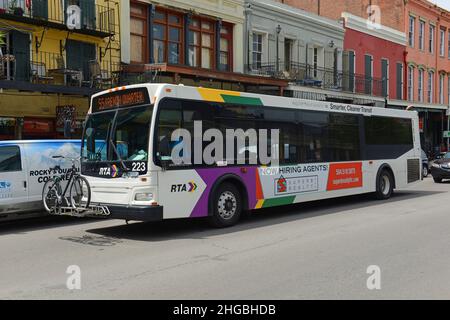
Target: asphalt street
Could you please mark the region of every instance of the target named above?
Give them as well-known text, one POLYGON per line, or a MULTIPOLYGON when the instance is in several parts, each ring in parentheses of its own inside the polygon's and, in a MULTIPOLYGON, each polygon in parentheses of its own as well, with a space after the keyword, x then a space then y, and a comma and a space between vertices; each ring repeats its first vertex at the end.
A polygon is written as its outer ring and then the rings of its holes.
POLYGON ((435 184, 430 177, 408 189, 399 191, 388 201, 377 201, 367 195, 343 198, 264 210, 246 219, 236 226, 228 229, 211 229, 203 220, 181 220, 156 223, 125 223, 119 220, 98 220, 55 217, 0 223, 0 299, 298 299, 450 299, 450 183, 435 184), (71 265, 79 266, 81 273, 81 289, 69 290, 66 283, 69 276, 66 272, 71 265), (374 265, 380 268, 380 289, 369 290, 367 286, 367 268, 374 265))

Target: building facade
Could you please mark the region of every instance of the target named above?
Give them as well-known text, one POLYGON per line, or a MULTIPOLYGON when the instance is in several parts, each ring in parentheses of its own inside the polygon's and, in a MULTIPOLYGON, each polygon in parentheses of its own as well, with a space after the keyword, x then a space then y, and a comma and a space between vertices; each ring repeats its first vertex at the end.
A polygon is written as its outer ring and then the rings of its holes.
POLYGON ((409 0, 406 6, 405 17, 405 27, 408 33, 406 62, 407 74, 406 96, 409 105, 413 105, 418 112, 419 110, 421 136, 423 149, 429 153, 434 154, 446 148, 448 142, 443 137, 442 132, 448 129, 446 112, 450 103, 450 13, 424 0, 409 0))
POLYGON ((279 2, 337 21, 341 22, 345 30, 345 36, 342 59, 342 83, 343 93, 351 92, 359 96, 344 94, 350 98, 349 102, 384 107, 389 103, 389 99, 403 99, 404 83, 405 76, 404 71, 405 38, 404 25, 404 0, 398 0, 391 1, 361 0, 312 1, 307 0, 279 0, 279 2))
POLYGON ((422 146, 430 155, 446 148, 442 132, 448 129, 446 112, 450 103, 449 57, 450 53, 449 12, 425 0, 395 0, 391 1, 375 0, 346 0, 324 1, 300 0, 278 0, 283 3, 336 20, 341 19, 345 24, 346 31, 345 35, 343 69, 350 68, 350 74, 355 73, 354 82, 355 91, 366 91, 385 98, 385 107, 405 109, 410 105, 419 112, 422 146))
POLYGON ((322 100, 326 99, 328 91, 338 90, 342 88, 341 74, 344 33, 342 25, 337 22, 270 0, 246 0, 246 21, 244 42, 245 54, 245 72, 249 74, 258 74, 264 76, 280 78, 289 80, 290 84, 287 90, 287 94, 301 98, 309 98, 322 100))
POLYGON ((388 1, 384 0, 321 0, 276 0, 279 2, 322 16, 327 17, 336 21, 340 19, 343 11, 352 15, 360 17, 366 17, 373 16, 373 18, 377 23, 389 28, 404 32, 404 18, 405 0, 392 0, 388 1), (373 6, 371 11, 368 6, 373 6))
POLYGON ((0 32, 2 36, 2 43, 0 47, 0 139, 60 138, 64 136, 64 126, 71 137, 80 137, 82 123, 88 109, 90 95, 100 89, 112 86, 120 66, 120 19, 121 5, 119 1, 98 0, 94 1, 80 0, 34 0, 30 1, 18 0, 0 0, 0 32), (72 27, 71 21, 77 23, 72 27))
POLYGON ((355 75, 353 87, 354 85, 356 91, 385 98, 386 102, 391 99, 396 100, 403 100, 404 94, 404 68, 405 46, 406 36, 404 32, 389 27, 381 24, 375 26, 368 22, 367 18, 360 17, 348 12, 344 12, 340 14, 344 22, 346 30, 344 47, 346 54, 345 59, 347 68, 354 69, 355 75))
POLYGON ((244 67, 243 40, 245 18, 243 0, 169 0, 147 1, 130 1, 130 24, 122 29, 122 54, 124 63, 121 83, 126 84, 141 82, 163 82, 235 90, 257 91, 262 88, 266 88, 279 94, 288 83, 284 80, 244 74, 244 67))

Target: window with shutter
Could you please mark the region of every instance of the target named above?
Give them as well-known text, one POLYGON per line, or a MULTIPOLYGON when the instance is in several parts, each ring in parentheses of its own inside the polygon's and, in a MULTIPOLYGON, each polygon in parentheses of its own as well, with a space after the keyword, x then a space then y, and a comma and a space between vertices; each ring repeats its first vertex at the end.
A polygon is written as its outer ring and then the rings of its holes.
POLYGON ((398 100, 402 100, 403 98, 403 64, 401 63, 397 63, 396 72, 396 95, 398 100))
POLYGON ((372 56, 368 55, 365 55, 365 93, 367 94, 371 94, 372 92, 372 56))

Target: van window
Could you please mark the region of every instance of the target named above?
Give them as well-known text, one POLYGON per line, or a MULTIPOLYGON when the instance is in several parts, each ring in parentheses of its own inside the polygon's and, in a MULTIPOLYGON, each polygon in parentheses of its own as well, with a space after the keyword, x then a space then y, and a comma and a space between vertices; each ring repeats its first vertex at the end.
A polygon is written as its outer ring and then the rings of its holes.
POLYGON ((21 161, 20 150, 18 146, 2 146, 4 147, 0 147, 0 172, 22 171, 21 161))

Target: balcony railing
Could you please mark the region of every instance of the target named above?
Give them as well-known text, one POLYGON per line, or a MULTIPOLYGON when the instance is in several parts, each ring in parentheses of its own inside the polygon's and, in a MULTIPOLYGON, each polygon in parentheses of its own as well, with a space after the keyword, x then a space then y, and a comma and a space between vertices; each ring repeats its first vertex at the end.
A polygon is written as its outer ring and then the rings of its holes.
POLYGON ((49 23, 62 28, 66 26, 68 18, 66 10, 71 5, 75 4, 79 6, 81 10, 81 31, 88 32, 98 32, 104 34, 113 34, 115 31, 115 14, 114 9, 109 7, 95 4, 95 0, 33 0, 29 1, 23 0, 0 0, 0 17, 5 18, 18 20, 29 19, 33 19, 35 23, 43 24, 45 25, 49 23))
POLYGON ((17 52, 13 55, 3 55, 9 59, 1 59, 0 68, 0 80, 27 82, 35 84, 41 84, 72 87, 95 89, 106 89, 118 85, 118 78, 120 67, 120 63, 112 63, 108 60, 99 61, 95 60, 71 62, 67 63, 63 55, 55 53, 41 51, 36 52, 30 53, 26 52, 20 53, 17 52))
POLYGON ((279 62, 278 67, 276 62, 270 63, 256 63, 246 66, 245 70, 248 74, 285 79, 302 86, 307 86, 329 90, 377 96, 384 97, 385 88, 383 85, 383 79, 371 77, 367 77, 363 75, 332 69, 319 67, 312 65, 293 62, 279 62))

